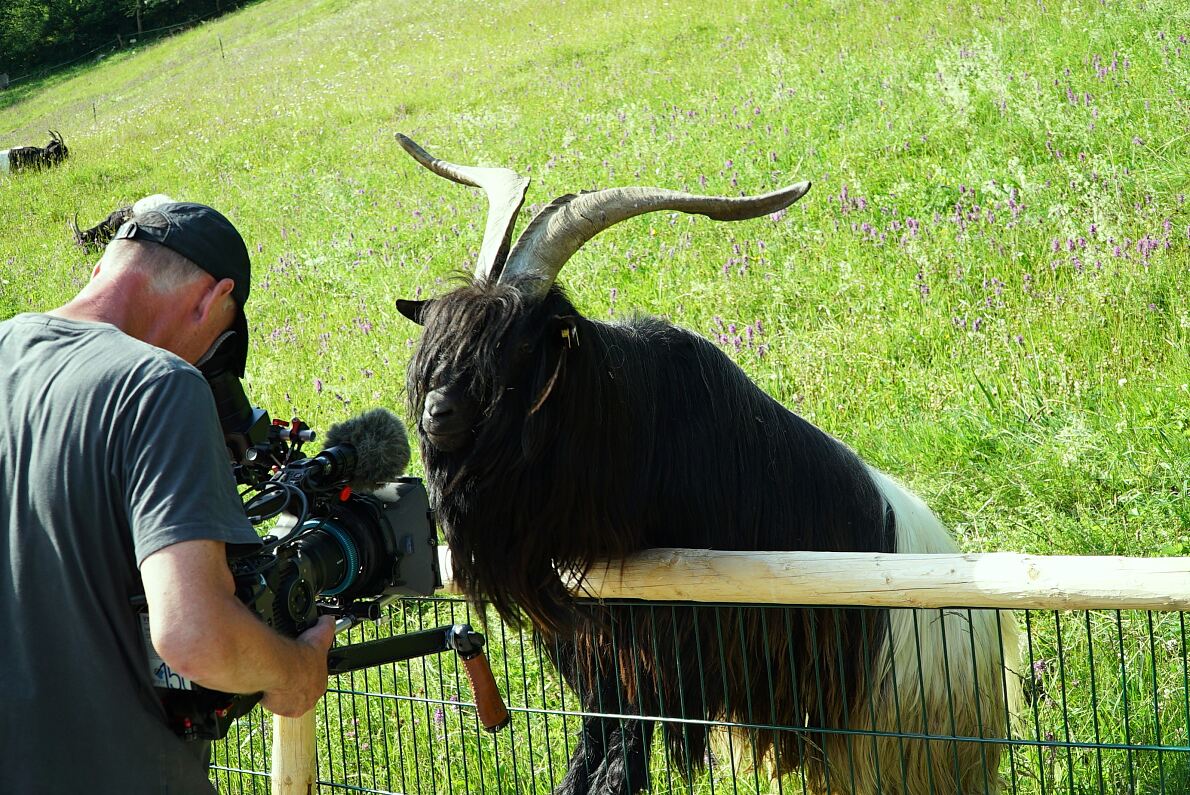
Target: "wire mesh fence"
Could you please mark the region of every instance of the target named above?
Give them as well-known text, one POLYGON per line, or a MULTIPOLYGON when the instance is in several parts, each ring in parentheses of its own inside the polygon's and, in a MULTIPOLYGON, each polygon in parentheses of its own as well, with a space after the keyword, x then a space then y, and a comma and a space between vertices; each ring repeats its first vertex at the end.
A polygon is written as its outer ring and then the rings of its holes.
MULTIPOLYGON (((789 648, 751 648, 755 659, 732 662, 732 634, 764 621, 768 637, 797 637, 798 622, 872 621, 872 638, 894 625, 882 611, 851 607, 816 608, 628 602, 607 602, 599 608, 648 629, 644 636, 673 654, 611 655, 608 660, 652 661, 657 670, 613 673, 614 687, 567 686, 552 660, 566 661, 567 638, 549 643, 492 619, 486 627, 489 659, 513 717, 510 726, 492 735, 481 728, 462 666, 453 654, 436 655, 335 677, 318 709, 317 779, 320 792, 411 793, 549 793, 560 787, 572 792, 807 793, 953 793, 953 786, 911 775, 915 756, 934 754, 941 770, 963 753, 986 770, 966 780, 971 793, 1180 795, 1190 792, 1190 674, 1185 613, 1134 611, 1006 611, 995 614, 998 626, 1019 626, 1019 658, 1001 684, 1004 698, 1016 702, 1008 718, 975 722, 976 730, 960 729, 955 716, 972 707, 960 664, 943 659, 948 696, 931 721, 902 702, 892 724, 863 720, 860 694, 826 694, 855 705, 850 722, 834 726, 822 720, 821 694, 808 693, 794 714, 777 714, 771 698, 736 705, 734 721, 699 713, 697 693, 686 693, 676 702, 642 696, 643 691, 713 676, 762 677, 742 692, 778 691, 788 670, 775 663, 789 648), (684 637, 677 629, 699 612, 716 633, 684 637), (601 756, 618 752, 623 763, 598 769, 601 756), (631 759, 635 751, 652 761, 647 772, 631 759), (825 776, 812 774, 814 759, 824 761, 825 776)), ((214 748, 212 778, 221 793, 269 793, 271 723, 260 710, 245 718, 214 748)), ((343 642, 356 642, 456 623, 482 624, 466 603, 449 597, 399 601, 382 621, 355 628, 343 642)), ((970 622, 978 610, 904 610, 916 626, 945 618, 970 622)), ((920 642, 899 648, 913 656, 920 680, 929 674, 928 652, 920 642)), ((842 665, 847 655, 814 648, 798 658, 842 665)), ((854 682, 882 682, 869 671, 854 682)), ((1014 649, 999 649, 1004 661, 1012 661, 1014 649)))
MULTIPOLYGON (((101 42, 79 54, 77 45, 68 58, 57 63, 39 65, 22 74, 6 79, 8 75, 0 75, 0 90, 26 81, 41 79, 68 68, 91 56, 102 56, 121 49, 138 44, 144 45, 185 30, 214 17, 223 15, 227 11, 221 8, 203 14, 195 15, 181 21, 153 28, 126 32, 111 31, 114 37, 101 42)), ((94 45, 96 39, 88 37, 85 41, 94 45)), ((229 3, 229 10, 233 10, 229 3)))

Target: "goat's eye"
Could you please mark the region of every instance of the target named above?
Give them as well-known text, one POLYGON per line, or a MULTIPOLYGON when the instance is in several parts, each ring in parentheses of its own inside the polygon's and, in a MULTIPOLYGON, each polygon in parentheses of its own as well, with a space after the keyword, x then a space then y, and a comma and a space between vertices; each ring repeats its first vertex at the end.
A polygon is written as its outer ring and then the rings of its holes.
POLYGON ((532 346, 528 343, 517 343, 508 347, 508 355, 511 362, 516 363, 522 362, 532 353, 532 346))

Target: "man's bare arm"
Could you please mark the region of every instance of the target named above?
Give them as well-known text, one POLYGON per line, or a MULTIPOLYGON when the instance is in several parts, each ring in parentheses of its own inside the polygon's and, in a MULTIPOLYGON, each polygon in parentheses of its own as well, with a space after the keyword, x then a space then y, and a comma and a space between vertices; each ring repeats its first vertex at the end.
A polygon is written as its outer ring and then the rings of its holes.
POLYGON ((309 711, 325 691, 327 680, 327 652, 334 636, 334 619, 325 615, 318 624, 294 640, 282 636, 263 623, 234 596, 234 580, 227 565, 224 543, 198 539, 170 545, 148 556, 140 565, 149 609, 153 643, 159 655, 171 668, 205 687, 232 693, 264 692, 263 706, 278 714, 295 717, 309 711))

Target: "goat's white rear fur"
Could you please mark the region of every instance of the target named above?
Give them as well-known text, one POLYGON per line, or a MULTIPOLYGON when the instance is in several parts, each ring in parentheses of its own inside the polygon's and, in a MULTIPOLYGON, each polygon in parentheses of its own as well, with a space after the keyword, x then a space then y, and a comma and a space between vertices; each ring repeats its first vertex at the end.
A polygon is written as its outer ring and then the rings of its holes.
POLYGON ((6 173, 10 171, 10 149, 0 150, 0 173, 6 173))
POLYGON ((165 194, 154 194, 145 197, 135 202, 133 206, 133 214, 136 215, 153 209, 163 204, 176 201, 165 194))
MULTIPOLYGON (((1018 635, 1012 615, 989 610, 894 609, 889 612, 889 635, 876 655, 871 700, 861 699, 853 710, 851 728, 889 733, 993 739, 1007 737, 1010 713, 1016 707, 1018 635)), ((826 740, 830 782, 818 782, 824 791, 839 795, 925 795, 930 792, 951 795, 996 795, 1003 784, 997 771, 1004 746, 989 742, 909 739, 898 736, 831 735, 826 740)), ((956 543, 923 501, 883 473, 870 468, 871 475, 896 515, 896 551, 900 553, 953 553, 959 551, 956 543)))
MULTIPOLYGON (((817 766, 802 767, 803 787, 812 795, 999 795, 1004 784, 998 771, 1005 746, 989 741, 1008 737, 1010 716, 1018 709, 1020 694, 1018 629, 1011 614, 987 610, 890 609, 888 630, 874 656, 870 693, 846 694, 853 703, 849 726, 843 727, 859 734, 816 734, 808 726, 807 743, 822 741, 827 767, 824 777, 817 766), (965 741, 913 739, 886 735, 982 738, 965 741)), ((896 515, 896 553, 938 554, 959 552, 957 544, 924 502, 890 477, 869 467, 870 474, 896 515)), ((747 754, 747 732, 733 743, 725 736, 715 737, 717 751, 732 757, 737 774, 758 763, 747 754)), ((760 764, 772 775, 774 760, 770 757, 760 764)))

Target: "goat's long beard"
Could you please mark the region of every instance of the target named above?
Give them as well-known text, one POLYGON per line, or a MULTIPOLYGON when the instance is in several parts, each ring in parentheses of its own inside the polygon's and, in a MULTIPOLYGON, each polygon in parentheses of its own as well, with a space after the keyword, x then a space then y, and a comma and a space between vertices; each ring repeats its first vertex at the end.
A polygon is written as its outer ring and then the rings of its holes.
POLYGON ((505 622, 518 625, 526 615, 537 628, 554 629, 569 625, 574 617, 566 590, 555 567, 547 539, 557 533, 535 527, 529 518, 537 515, 536 507, 527 503, 531 498, 521 496, 513 478, 503 478, 499 472, 489 472, 486 477, 477 477, 476 473, 445 467, 437 470, 427 461, 432 497, 451 552, 455 581, 468 599, 478 605, 491 604, 505 622))

